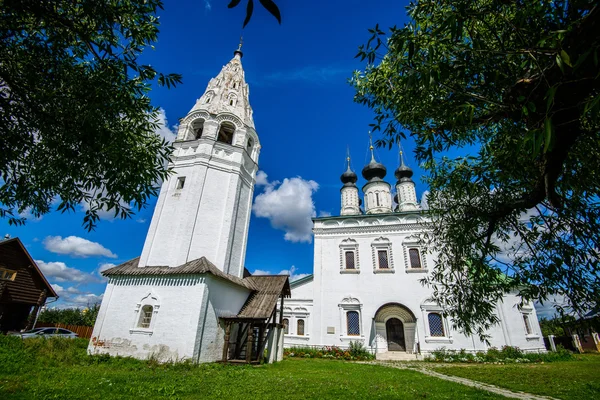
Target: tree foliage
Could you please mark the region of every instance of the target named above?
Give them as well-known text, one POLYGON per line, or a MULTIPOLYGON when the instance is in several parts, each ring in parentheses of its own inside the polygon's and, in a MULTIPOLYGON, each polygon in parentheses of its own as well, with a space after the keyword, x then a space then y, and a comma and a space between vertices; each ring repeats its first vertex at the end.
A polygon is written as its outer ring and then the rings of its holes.
POLYGON ((456 326, 467 333, 477 333, 484 339, 486 328, 498 321, 496 306, 506 292, 517 291, 525 301, 565 296, 570 312, 581 313, 592 308, 600 300, 599 254, 600 224, 598 159, 600 155, 600 9, 596 0, 559 1, 505 0, 424 0, 409 4, 410 23, 402 28, 392 27, 388 35, 376 26, 368 43, 360 48, 358 56, 369 63, 363 72, 355 72, 352 83, 356 90, 355 100, 372 108, 376 113, 374 129, 383 132, 379 145, 391 145, 407 135, 414 137, 416 158, 426 170, 431 192, 429 203, 432 220, 428 246, 439 254, 431 279, 434 300, 445 305, 456 326))
POLYGON ((94 304, 85 308, 74 308, 56 309, 58 308, 45 309, 40 312, 37 321, 41 323, 48 323, 84 326, 94 326, 99 310, 100 304, 94 304))
POLYGON ((24 219, 18 214, 27 211, 37 217, 50 211, 53 201, 58 201, 58 210, 73 210, 80 204, 86 204, 85 226, 91 230, 98 221, 98 210, 114 211, 115 215, 124 218, 144 206, 150 197, 157 194, 156 183, 168 175, 165 166, 171 150, 167 143, 156 134, 158 109, 152 105, 147 95, 153 81, 170 88, 182 80, 178 74, 163 75, 148 65, 141 65, 137 60, 143 50, 156 41, 158 33, 157 11, 163 7, 160 0, 95 1, 79 0, 4 0, 0 5, 0 217, 7 217, 11 224, 23 223, 24 219))

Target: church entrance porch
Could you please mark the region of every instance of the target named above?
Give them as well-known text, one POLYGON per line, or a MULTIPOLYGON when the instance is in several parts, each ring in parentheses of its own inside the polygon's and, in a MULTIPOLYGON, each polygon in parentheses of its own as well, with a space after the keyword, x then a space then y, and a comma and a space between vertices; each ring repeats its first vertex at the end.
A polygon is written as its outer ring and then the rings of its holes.
POLYGON ((373 319, 375 334, 375 339, 372 345, 375 349, 378 358, 388 353, 417 353, 416 332, 416 318, 413 312, 407 307, 399 303, 387 303, 378 309, 373 319))
POLYGON ((403 322, 396 318, 390 318, 386 323, 386 330, 388 347, 388 351, 406 351, 406 348, 404 336, 404 327, 403 322))

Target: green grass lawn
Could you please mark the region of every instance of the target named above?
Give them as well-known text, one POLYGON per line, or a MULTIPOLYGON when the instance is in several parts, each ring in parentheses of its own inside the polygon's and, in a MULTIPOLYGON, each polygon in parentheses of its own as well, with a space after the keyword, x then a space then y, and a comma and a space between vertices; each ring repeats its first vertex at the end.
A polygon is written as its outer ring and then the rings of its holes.
POLYGON ((497 399, 502 397, 453 383, 429 377, 418 372, 333 360, 291 359, 271 365, 253 366, 238 366, 214 364, 197 366, 189 364, 171 365, 160 365, 154 362, 120 358, 90 357, 85 354, 86 340, 49 340, 45 342, 35 339, 23 342, 19 339, 0 337, 0 398, 4 400, 15 399, 151 399, 168 398, 191 399, 301 399, 310 398, 327 399, 331 398, 440 399, 497 399))
POLYGON ((452 375, 490 384, 516 391, 521 391, 534 394, 549 396, 562 399, 600 399, 600 354, 576 355, 577 361, 569 361, 535 364, 476 365, 472 364, 452 365, 435 368, 435 371, 448 375, 452 375))

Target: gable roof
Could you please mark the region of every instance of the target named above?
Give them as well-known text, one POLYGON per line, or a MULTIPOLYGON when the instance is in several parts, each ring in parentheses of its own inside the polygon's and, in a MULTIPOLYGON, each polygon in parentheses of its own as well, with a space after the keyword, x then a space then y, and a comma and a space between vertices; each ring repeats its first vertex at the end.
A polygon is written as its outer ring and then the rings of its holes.
POLYGON ((41 279, 42 283, 47 291, 47 297, 59 298, 59 297, 47 280, 40 269, 35 262, 23 244, 18 237, 17 238, 9 239, 0 241, 0 246, 11 246, 15 247, 23 253, 27 258, 30 264, 41 279))
POLYGON ((245 318, 266 319, 270 317, 277 304, 280 295, 287 297, 291 297, 291 292, 288 275, 258 275, 245 278, 244 281, 248 281, 255 287, 257 291, 250 295, 238 314, 236 318, 245 318))
POLYGON ((240 278, 223 272, 204 257, 190 261, 177 267, 161 266, 154 266, 138 267, 139 261, 138 257, 111 268, 103 271, 102 275, 110 277, 115 276, 155 276, 178 275, 201 274, 211 274, 217 277, 228 281, 235 284, 252 290, 256 290, 251 284, 240 278))

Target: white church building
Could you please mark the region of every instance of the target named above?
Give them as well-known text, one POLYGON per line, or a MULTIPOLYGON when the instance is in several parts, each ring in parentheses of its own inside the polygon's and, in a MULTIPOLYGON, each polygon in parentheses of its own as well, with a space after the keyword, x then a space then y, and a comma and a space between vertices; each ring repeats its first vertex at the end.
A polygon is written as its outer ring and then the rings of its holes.
MULTIPOLYGON (((397 208, 393 209, 391 185, 385 181, 386 168, 374 159, 363 169, 364 213, 361 207, 356 174, 349 169, 342 175, 342 204, 340 216, 314 219, 314 274, 290 284, 287 276, 252 276, 244 267, 248 230, 260 148, 249 101, 249 92, 241 62, 242 52, 238 48, 233 58, 208 85, 206 90, 180 124, 170 166, 174 172, 163 184, 140 257, 131 260, 103 272, 108 281, 88 351, 141 358, 154 357, 162 361, 190 359, 196 362, 260 362, 266 353, 269 362, 282 359, 284 345, 348 346, 350 341, 360 341, 380 358, 401 354, 419 355, 443 347, 450 349, 484 350, 487 346, 476 339, 453 331, 441 307, 428 301, 430 291, 419 283, 434 263, 434 258, 420 247, 428 216, 418 205, 411 169, 402 164, 396 171, 397 208)), ((544 347, 534 307, 517 309, 517 295, 507 295, 497 310, 501 323, 490 330, 492 346, 513 345, 529 351, 543 351, 544 347)))
POLYGON ((349 157, 347 170, 341 176, 341 207, 340 216, 314 218, 314 273, 291 283, 292 295, 284 304, 285 346, 317 345, 347 347, 352 340, 361 342, 381 359, 412 359, 440 348, 451 350, 484 351, 490 347, 515 346, 525 351, 546 351, 534 306, 518 307, 520 300, 516 293, 506 295, 496 310, 500 323, 489 330, 490 340, 489 346, 474 336, 466 336, 452 329, 442 307, 430 301, 431 289, 423 286, 420 282, 432 269, 436 256, 424 251, 423 235, 427 228, 428 216, 418 203, 411 169, 407 167, 401 154, 401 164, 395 171, 397 195, 392 203, 391 185, 385 181, 386 167, 375 160, 371 145, 371 161, 361 172, 366 182, 363 186, 364 212, 356 183, 359 177, 350 169, 349 157))

